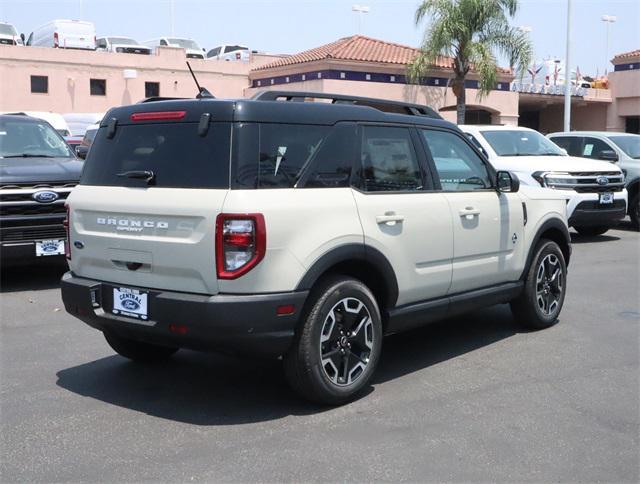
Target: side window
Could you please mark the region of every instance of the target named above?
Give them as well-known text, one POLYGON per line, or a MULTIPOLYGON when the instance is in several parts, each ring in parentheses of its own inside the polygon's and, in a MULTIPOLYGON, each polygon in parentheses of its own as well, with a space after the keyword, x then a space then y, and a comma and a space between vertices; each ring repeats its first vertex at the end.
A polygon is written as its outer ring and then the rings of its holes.
POLYGON ((235 185, 239 188, 290 188, 295 186, 305 168, 309 165, 320 145, 331 129, 329 126, 256 123, 238 124, 236 132, 236 148, 237 156, 235 185))
POLYGON ((360 156, 362 181, 364 190, 369 192, 384 191, 413 191, 422 190, 423 185, 421 172, 408 128, 396 127, 362 126, 362 140, 360 156))
POLYGON ((450 132, 434 130, 420 130, 430 152, 438 173, 442 189, 448 191, 466 191, 491 188, 491 183, 487 169, 483 161, 459 136, 450 132))
POLYGON ((607 143, 599 139, 590 137, 585 137, 582 153, 580 156, 588 158, 600 159, 602 158, 601 153, 604 151, 611 151, 612 149, 607 143))
POLYGON ((160 40, 160 45, 162 46, 166 46, 168 45, 166 41, 163 39, 160 40))
POLYGON ((106 39, 98 39, 97 42, 97 47, 100 48, 106 48, 107 46, 107 44, 106 39))
POLYGON ((354 162, 357 158, 357 126, 353 124, 337 124, 320 146, 310 165, 308 177, 306 177, 305 188, 325 188, 348 187, 354 162))

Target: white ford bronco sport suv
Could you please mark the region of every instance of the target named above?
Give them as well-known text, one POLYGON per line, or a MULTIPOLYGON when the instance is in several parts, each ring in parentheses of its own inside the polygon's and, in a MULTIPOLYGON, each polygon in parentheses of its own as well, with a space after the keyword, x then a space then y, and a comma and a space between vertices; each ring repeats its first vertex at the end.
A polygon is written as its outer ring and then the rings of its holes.
POLYGON ((62 296, 67 311, 98 330, 117 353, 136 361, 153 361, 169 357, 180 348, 226 351, 283 358, 288 381, 304 398, 336 405, 354 398, 370 382, 381 355, 383 335, 411 329, 441 318, 500 303, 511 303, 517 321, 531 328, 546 328, 556 322, 565 298, 567 267, 571 251, 564 197, 548 189, 527 187, 519 191, 518 179, 507 172, 495 172, 461 131, 425 107, 324 94, 263 92, 251 100, 176 100, 149 102, 112 109, 104 118, 88 156, 80 183, 68 199, 69 272, 62 277, 62 296), (307 102, 312 98, 330 98, 333 102, 307 102))

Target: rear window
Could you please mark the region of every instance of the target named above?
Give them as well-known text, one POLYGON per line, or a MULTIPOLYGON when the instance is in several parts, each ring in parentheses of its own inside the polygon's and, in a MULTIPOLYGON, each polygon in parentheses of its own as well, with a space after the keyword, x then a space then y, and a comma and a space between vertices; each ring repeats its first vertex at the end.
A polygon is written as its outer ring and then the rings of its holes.
POLYGON ((113 139, 107 139, 107 127, 99 128, 85 165, 80 184, 88 185, 142 187, 148 186, 144 180, 129 178, 121 174, 132 171, 152 171, 155 176, 151 186, 170 188, 229 188, 230 123, 212 123, 205 137, 198 135, 198 123, 154 123, 148 124, 118 126, 113 139))

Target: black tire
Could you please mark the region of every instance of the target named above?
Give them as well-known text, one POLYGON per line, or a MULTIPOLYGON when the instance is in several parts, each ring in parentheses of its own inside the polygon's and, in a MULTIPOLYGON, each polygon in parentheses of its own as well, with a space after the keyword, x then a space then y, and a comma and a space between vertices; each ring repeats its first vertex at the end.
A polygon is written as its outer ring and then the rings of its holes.
POLYGON ((291 349, 284 359, 285 374, 290 385, 302 397, 320 404, 339 405, 354 399, 369 383, 380 358, 382 339, 382 328, 380 312, 375 298, 366 285, 355 279, 343 276, 332 276, 321 281, 310 295, 309 303, 291 349))
POLYGON ((596 236, 601 235, 607 232, 611 228, 608 226, 582 226, 578 227, 575 227, 575 229, 580 235, 589 236, 596 236))
POLYGON ((517 321, 524 326, 531 329, 543 329, 555 325, 561 311, 566 293, 566 278, 567 272, 565 260, 562 251, 556 242, 542 238, 535 248, 535 255, 526 277, 523 293, 516 299, 511 302, 511 309, 517 321))
POLYGON ((105 331, 104 336, 107 342, 111 347, 115 351, 120 355, 134 361, 144 363, 156 362, 166 360, 179 350, 177 348, 161 346, 137 341, 122 337, 112 332, 105 331))
POLYGON ((640 193, 637 193, 631 200, 629 206, 628 212, 631 220, 632 227, 636 230, 640 230, 640 193))

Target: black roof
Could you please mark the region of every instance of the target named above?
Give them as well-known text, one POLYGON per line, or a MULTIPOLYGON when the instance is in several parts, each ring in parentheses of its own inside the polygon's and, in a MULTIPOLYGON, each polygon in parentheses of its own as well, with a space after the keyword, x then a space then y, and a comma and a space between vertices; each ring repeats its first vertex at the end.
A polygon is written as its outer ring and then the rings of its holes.
POLYGON ((0 120, 7 120, 11 119, 12 120, 19 116, 21 121, 37 123, 47 123, 47 121, 40 118, 30 116, 23 112, 14 112, 8 113, 0 114, 0 120))
MULTIPOLYGON (((375 122, 455 128, 455 124, 425 115, 415 115, 384 112, 371 106, 345 103, 300 102, 243 99, 226 100, 206 98, 202 99, 181 99, 157 101, 114 108, 107 113, 101 122, 101 126, 107 126, 114 117, 118 124, 133 124, 130 118, 131 114, 145 112, 186 111, 183 122, 198 122, 203 113, 210 113, 212 121, 243 122, 262 122, 302 124, 332 125, 341 121, 375 122)), ((163 123, 168 121, 144 121, 163 123)))

